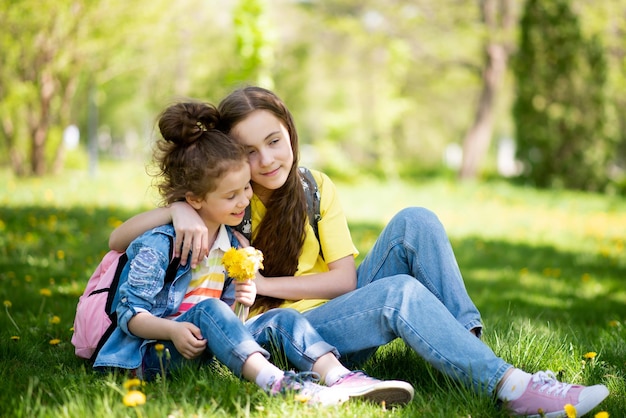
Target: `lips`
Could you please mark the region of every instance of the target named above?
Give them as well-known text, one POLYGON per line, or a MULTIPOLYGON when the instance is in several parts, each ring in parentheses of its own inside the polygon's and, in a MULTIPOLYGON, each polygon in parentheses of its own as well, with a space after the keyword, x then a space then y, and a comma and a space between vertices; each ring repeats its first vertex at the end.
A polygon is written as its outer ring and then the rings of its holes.
POLYGON ((266 177, 270 177, 274 176, 279 172, 280 168, 279 166, 278 168, 277 168, 273 170, 268 172, 262 173, 262 175, 266 177))

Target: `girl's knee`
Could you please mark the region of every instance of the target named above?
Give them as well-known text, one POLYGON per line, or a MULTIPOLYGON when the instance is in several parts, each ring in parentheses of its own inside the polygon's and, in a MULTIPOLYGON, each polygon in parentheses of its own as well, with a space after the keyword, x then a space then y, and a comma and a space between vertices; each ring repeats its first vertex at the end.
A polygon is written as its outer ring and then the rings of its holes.
POLYGON ((432 211, 426 208, 422 207, 408 207, 401 210, 397 215, 411 222, 421 221, 422 222, 433 223, 431 222, 439 223, 439 219, 436 214, 432 211))

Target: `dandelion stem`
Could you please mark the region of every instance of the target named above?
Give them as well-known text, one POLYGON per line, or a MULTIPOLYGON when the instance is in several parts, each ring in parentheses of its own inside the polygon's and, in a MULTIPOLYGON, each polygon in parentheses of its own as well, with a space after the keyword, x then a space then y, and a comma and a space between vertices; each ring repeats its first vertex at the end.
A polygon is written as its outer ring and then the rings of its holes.
POLYGON ((249 312, 249 307, 248 307, 238 302, 235 303, 234 311, 238 318, 244 323, 248 316, 249 312))
POLYGON ((8 308, 9 307, 5 305, 5 308, 7 315, 12 323, 16 328, 19 333, 21 333, 21 331, 19 327, 14 320, 9 312, 8 308))

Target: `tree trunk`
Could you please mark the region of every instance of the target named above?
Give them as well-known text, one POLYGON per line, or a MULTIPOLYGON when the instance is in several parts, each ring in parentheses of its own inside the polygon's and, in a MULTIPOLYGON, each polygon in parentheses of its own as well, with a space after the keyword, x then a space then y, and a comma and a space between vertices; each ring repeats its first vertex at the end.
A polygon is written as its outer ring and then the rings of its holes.
POLYGON ((466 135, 463 141, 463 158, 459 176, 463 179, 475 178, 481 162, 486 154, 490 144, 493 131, 495 106, 495 101, 500 83, 506 70, 507 60, 507 54, 502 45, 492 44, 487 47, 487 64, 483 76, 483 85, 473 125, 466 135))
POLYGON ((481 163, 488 150, 493 132, 494 118, 497 94, 506 71, 509 52, 509 47, 502 39, 507 37, 496 33, 506 34, 514 23, 512 4, 507 0, 481 0, 480 5, 484 23, 488 30, 488 39, 485 48, 485 69, 482 75, 482 88, 473 124, 465 136, 463 143, 463 157, 459 175, 460 179, 468 179, 475 178, 481 163))

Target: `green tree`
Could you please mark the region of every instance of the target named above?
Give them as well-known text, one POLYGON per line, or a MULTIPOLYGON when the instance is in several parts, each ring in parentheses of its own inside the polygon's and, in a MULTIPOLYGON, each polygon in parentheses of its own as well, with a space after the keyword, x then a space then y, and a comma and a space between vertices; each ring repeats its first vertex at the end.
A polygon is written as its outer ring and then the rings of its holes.
POLYGON ((53 3, 34 1, 12 1, 2 0, 0 7, 3 11, 0 15, 0 48, 2 60, 2 69, 0 73, 0 112, 2 116, 0 131, 14 172, 22 175, 29 174, 42 175, 48 171, 48 162, 57 167, 60 157, 60 134, 56 138, 56 143, 50 144, 50 128, 69 121, 71 102, 79 81, 81 58, 76 43, 86 10, 84 2, 67 0, 53 3))
POLYGON ((605 134, 607 65, 603 47, 598 37, 583 38, 578 17, 573 11, 569 0, 557 0, 550 2, 528 0, 521 22, 521 38, 519 52, 514 66, 517 85, 517 97, 514 108, 518 147, 518 157, 524 166, 522 176, 536 186, 545 187, 559 186, 588 190, 601 190, 608 184, 607 167, 615 152, 614 142, 605 134))

